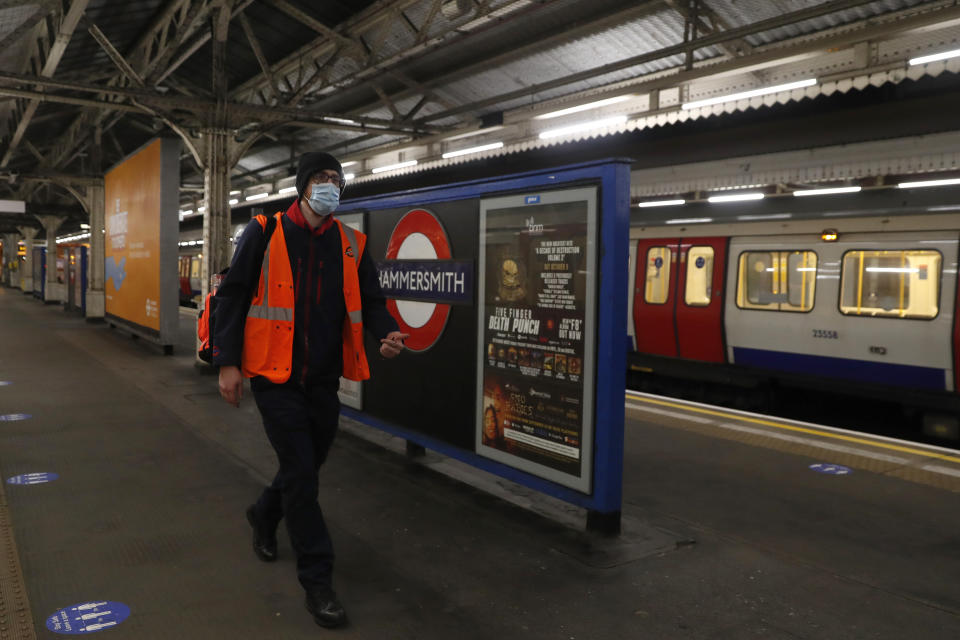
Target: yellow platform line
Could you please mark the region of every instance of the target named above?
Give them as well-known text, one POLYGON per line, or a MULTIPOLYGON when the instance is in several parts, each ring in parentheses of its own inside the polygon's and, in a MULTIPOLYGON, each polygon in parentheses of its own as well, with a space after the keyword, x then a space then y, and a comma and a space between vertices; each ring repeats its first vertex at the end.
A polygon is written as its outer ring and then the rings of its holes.
POLYGON ((779 422, 711 409, 642 396, 634 395, 628 392, 624 395, 632 400, 674 408, 696 413, 737 420, 790 431, 850 442, 931 458, 952 462, 960 463, 960 457, 917 449, 911 447, 892 444, 867 439, 781 423, 779 422))

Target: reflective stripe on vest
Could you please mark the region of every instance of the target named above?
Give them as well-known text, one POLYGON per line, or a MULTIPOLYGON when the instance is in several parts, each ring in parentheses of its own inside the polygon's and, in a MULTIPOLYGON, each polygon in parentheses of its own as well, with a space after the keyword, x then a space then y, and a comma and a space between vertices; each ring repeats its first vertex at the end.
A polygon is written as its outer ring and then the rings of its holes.
MULTIPOLYGON (((252 304, 246 317, 270 320, 277 320, 287 322, 293 322, 293 308, 283 307, 271 307, 269 303, 270 291, 270 287, 265 285, 263 298, 260 304, 252 304)), ((272 237, 265 251, 262 263, 261 279, 265 283, 269 283, 270 263, 270 255, 273 242, 272 237)), ((279 226, 280 221, 276 222, 279 226)))
POLYGON ((336 218, 335 220, 341 234, 344 298, 347 315, 342 332, 343 348, 343 377, 355 381, 368 379, 370 375, 363 340, 362 315, 362 306, 358 270, 359 261, 365 248, 366 237, 336 218))

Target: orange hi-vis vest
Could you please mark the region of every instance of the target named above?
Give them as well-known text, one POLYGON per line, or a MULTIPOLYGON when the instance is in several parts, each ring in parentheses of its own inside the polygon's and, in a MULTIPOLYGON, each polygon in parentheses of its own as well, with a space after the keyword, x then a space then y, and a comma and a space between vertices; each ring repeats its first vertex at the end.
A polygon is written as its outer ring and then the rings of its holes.
MULTIPOLYGON (((275 214, 276 226, 264 253, 259 284, 246 317, 242 357, 242 371, 246 377, 263 376, 274 383, 281 384, 289 380, 291 373, 294 327, 295 294, 293 277, 282 225, 282 211, 275 214)), ((368 379, 370 375, 364 347, 358 264, 366 243, 366 236, 335 219, 341 237, 343 273, 343 288, 346 310, 342 336, 343 348, 343 377, 357 381, 368 379)), ((254 218, 266 230, 267 218, 261 214, 254 218)))

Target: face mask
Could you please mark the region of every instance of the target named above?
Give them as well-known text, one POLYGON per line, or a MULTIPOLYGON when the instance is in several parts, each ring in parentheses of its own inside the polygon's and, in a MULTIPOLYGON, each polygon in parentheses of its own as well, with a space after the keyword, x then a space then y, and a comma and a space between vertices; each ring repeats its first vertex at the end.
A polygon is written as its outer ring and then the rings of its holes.
POLYGON ((333 184, 327 183, 321 184, 314 184, 308 202, 309 206, 317 215, 324 216, 334 211, 338 207, 339 201, 339 188, 333 184))

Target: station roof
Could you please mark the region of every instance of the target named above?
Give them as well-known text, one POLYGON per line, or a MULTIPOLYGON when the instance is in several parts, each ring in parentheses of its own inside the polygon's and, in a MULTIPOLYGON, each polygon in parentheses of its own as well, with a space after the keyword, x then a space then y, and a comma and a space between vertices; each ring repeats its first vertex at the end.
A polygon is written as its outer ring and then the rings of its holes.
MULTIPOLYGON (((238 198, 290 186, 297 156, 305 150, 328 149, 347 163, 353 182, 360 185, 474 162, 702 119, 959 71, 960 58, 911 66, 910 59, 956 47, 960 7, 950 0, 342 0, 0 0, 0 199, 27 200, 27 213, 59 213, 78 225, 86 216, 78 203, 88 177, 98 175, 159 134, 185 139, 181 173, 181 207, 194 210, 203 197, 202 132, 227 130, 236 161, 230 182, 238 198), (781 87, 764 95, 732 99, 731 94, 781 87), (557 132, 588 120, 605 124, 557 132), (372 170, 399 164, 408 165, 385 173, 372 170), (486 150, 450 156, 479 146, 486 150)), ((0 213, 0 231, 38 224, 32 215, 0 213)))

